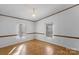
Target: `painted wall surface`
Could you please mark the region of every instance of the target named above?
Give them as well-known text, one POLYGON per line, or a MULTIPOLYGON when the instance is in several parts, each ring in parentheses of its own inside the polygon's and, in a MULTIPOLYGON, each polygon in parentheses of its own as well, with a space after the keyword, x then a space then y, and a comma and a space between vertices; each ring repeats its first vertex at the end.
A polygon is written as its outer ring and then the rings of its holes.
MULTIPOLYGON (((7 17, 0 16, 0 36, 5 35, 14 34, 18 34, 18 29, 19 31, 18 26, 19 24, 23 24, 24 25, 23 29, 24 28, 23 32, 25 33, 29 33, 34 32, 34 23, 32 22, 21 20, 16 19, 7 17)), ((16 36, 10 37, 0 38, 0 47, 2 47, 14 44, 20 42, 26 41, 32 39, 33 39, 34 36, 31 34, 24 34, 22 39, 19 39, 18 35, 16 36)))
MULTIPOLYGON (((62 35, 73 36, 77 36, 78 38, 79 34, 79 6, 77 6, 75 7, 60 13, 47 18, 42 20, 38 22, 37 21, 36 32, 43 33, 47 34, 46 33, 46 24, 51 23, 53 23, 53 34, 58 35, 62 35)), ((54 37, 50 38, 45 36, 45 35, 38 34, 37 37, 37 39, 45 41, 54 44, 52 43, 57 44, 58 44, 58 45, 73 49, 78 50, 79 50, 79 39, 74 39, 59 37, 54 37)))
MULTIPOLYGON (((51 23, 53 23, 53 34, 62 35, 77 36, 78 38, 79 34, 79 6, 77 6, 73 8, 60 13, 50 17, 42 20, 36 23, 31 22, 22 20, 15 19, 7 17, 0 16, 0 36, 3 35, 11 34, 15 34, 18 33, 18 24, 24 24, 25 25, 25 29, 24 32, 27 33, 37 32, 40 33, 45 33, 46 34, 46 24, 51 23)), ((77 50, 79 50, 79 40, 78 39, 74 39, 59 37, 55 37, 49 38, 51 37, 46 37, 46 35, 37 34, 38 35, 34 34, 37 36, 35 36, 32 34, 24 34, 24 37, 26 37, 22 39, 18 39, 17 36, 12 37, 0 38, 0 47, 4 47, 10 45, 20 42, 27 41, 30 39, 33 39, 35 37, 40 40, 45 41, 50 43, 55 44, 69 48, 77 50)))

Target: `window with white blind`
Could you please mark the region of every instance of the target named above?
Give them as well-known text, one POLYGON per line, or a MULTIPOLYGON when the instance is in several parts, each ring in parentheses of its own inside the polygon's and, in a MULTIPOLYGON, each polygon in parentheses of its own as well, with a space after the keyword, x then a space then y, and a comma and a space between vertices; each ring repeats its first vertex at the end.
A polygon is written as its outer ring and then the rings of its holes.
POLYGON ((53 24, 46 24, 46 36, 48 37, 52 37, 53 31, 53 27, 52 29, 53 24))

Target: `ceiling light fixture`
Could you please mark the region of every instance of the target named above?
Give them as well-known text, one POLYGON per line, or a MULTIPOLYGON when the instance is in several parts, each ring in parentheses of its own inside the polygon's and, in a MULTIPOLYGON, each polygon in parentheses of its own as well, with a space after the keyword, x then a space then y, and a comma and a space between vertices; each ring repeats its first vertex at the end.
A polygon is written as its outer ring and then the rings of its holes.
POLYGON ((35 9, 36 8, 33 8, 33 12, 32 17, 35 17, 36 16, 35 9))

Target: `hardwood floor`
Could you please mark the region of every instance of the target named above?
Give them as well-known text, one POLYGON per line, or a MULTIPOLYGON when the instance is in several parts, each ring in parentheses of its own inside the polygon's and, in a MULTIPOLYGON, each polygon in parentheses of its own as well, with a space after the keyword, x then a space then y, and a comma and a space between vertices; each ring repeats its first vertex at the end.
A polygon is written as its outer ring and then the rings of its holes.
POLYGON ((72 50, 67 48, 63 47, 53 44, 52 44, 45 42, 34 39, 35 40, 32 40, 22 43, 14 45, 8 46, 9 47, 0 48, 0 55, 79 55, 79 51, 72 50))

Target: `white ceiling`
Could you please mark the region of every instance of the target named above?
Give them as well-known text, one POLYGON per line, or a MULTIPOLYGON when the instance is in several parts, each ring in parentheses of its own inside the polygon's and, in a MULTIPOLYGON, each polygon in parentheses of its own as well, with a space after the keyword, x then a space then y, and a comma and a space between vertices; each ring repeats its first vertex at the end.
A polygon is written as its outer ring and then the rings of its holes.
POLYGON ((34 21, 42 18, 46 16, 54 13, 69 7, 74 5, 72 4, 0 4, 0 14, 2 14, 16 17, 27 19, 34 21), (36 10, 36 16, 34 19, 32 16, 33 8, 37 9, 36 10))

